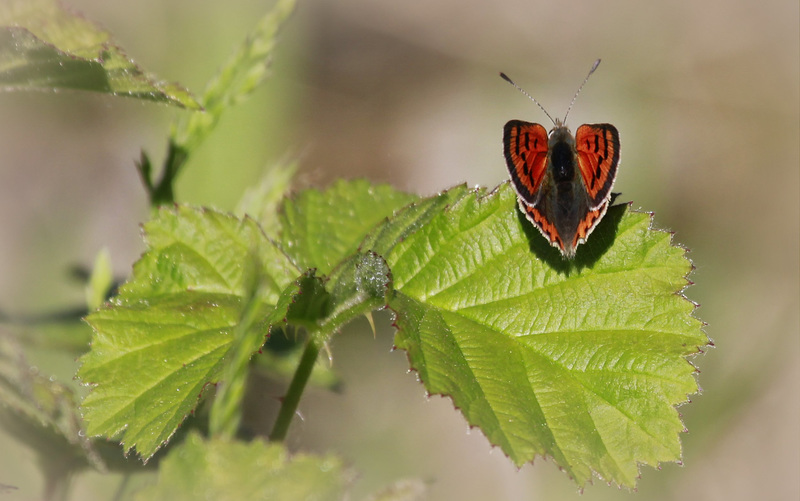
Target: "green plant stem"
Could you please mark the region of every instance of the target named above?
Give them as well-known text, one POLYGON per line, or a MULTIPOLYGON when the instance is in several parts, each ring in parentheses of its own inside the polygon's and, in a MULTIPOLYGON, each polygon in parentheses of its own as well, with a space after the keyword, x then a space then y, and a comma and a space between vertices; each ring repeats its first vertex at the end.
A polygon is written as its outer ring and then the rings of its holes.
POLYGON ((188 153, 186 149, 170 140, 167 157, 162 175, 158 183, 154 185, 150 194, 151 198, 151 206, 155 208, 165 205, 171 204, 175 202, 174 189, 174 184, 177 177, 183 166, 188 158, 188 153))
POLYGON ((295 373, 283 400, 275 423, 269 437, 270 441, 283 441, 285 438, 292 420, 296 412, 300 398, 312 372, 320 351, 320 347, 312 334, 309 338, 295 373))

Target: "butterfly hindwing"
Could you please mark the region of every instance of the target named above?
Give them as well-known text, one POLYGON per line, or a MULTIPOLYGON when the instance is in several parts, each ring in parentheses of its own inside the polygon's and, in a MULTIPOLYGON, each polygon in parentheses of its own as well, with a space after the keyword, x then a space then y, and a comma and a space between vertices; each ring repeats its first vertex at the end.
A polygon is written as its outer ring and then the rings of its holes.
POLYGON ((515 120, 511 120, 504 126, 504 149, 507 165, 512 181, 521 200, 530 205, 536 204, 538 198, 538 193, 547 168, 548 137, 546 129, 539 124, 515 120))
POLYGON ((565 251, 565 246, 554 223, 550 220, 546 214, 547 206, 541 207, 546 210, 544 212, 538 207, 525 204, 520 202, 520 208, 523 212, 528 220, 538 229, 543 236, 549 240, 550 244, 556 247, 563 252, 565 251))
POLYGON ((594 210, 589 210, 584 218, 580 221, 575 235, 571 244, 573 249, 574 249, 581 243, 586 241, 589 235, 595 228, 606 213, 609 203, 608 201, 604 201, 601 206, 594 210))
POLYGON ((607 211, 609 201, 604 201, 596 210, 588 209, 584 204, 580 219, 575 221, 575 227, 560 220, 554 209, 553 200, 545 193, 540 203, 535 206, 528 205, 521 201, 519 203, 521 209, 527 218, 553 246, 559 249, 564 256, 570 258, 574 257, 577 247, 588 239, 589 234, 594 230, 607 211))
POLYGON ((620 157, 619 149, 620 145, 618 131, 612 124, 583 124, 576 130, 575 141, 579 167, 586 191, 589 196, 591 209, 598 209, 609 197, 615 179, 620 157))

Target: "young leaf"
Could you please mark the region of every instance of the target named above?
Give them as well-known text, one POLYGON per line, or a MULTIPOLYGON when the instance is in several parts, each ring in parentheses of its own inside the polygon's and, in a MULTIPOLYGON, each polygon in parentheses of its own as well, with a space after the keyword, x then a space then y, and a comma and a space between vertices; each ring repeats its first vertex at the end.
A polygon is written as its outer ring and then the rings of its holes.
POLYGON ((99 308, 105 300, 110 291, 114 285, 113 271, 111 267, 111 259, 109 250, 104 247, 97 254, 86 288, 86 297, 88 309, 93 310, 99 308))
POLYGON ((308 190, 302 193, 294 200, 287 200, 282 210, 283 246, 299 266, 309 270, 301 280, 302 295, 293 303, 287 315, 289 324, 304 327, 314 338, 308 340, 301 360, 270 436, 271 440, 283 440, 294 415, 299 395, 306 383, 321 345, 330 335, 356 316, 384 306, 386 295, 390 288, 391 275, 384 259, 372 251, 358 252, 358 244, 366 231, 414 197, 398 192, 387 186, 374 187, 364 181, 338 182, 326 191, 308 190), (318 271, 323 277, 315 276, 318 271))
POLYGON ((263 80, 272 61, 271 57, 277 41, 278 32, 294 9, 295 0, 278 0, 272 10, 260 20, 256 27, 222 67, 217 74, 207 85, 202 98, 204 112, 181 116, 172 131, 170 142, 172 147, 182 150, 187 156, 197 147, 214 128, 225 110, 245 99, 263 80))
POLYGON ((158 483, 138 493, 136 500, 173 501, 201 499, 228 500, 234 501, 263 499, 286 500, 313 499, 323 501, 344 499, 349 476, 338 458, 332 456, 290 455, 282 445, 256 440, 248 443, 215 439, 205 440, 196 433, 190 433, 184 443, 175 447, 165 458, 160 468, 158 483))
POLYGON ((249 335, 260 339, 252 345, 260 346, 271 324, 281 323, 299 286, 293 282, 299 272, 265 236, 255 222, 248 218, 243 220, 213 211, 179 207, 160 210, 156 218, 145 225, 147 251, 135 265, 132 278, 107 306, 90 315, 87 320, 95 331, 91 351, 83 357, 78 375, 83 381, 97 385, 82 403, 89 435, 121 436, 126 452, 134 446, 145 461, 168 439, 196 404, 205 384, 218 381, 233 340, 232 333, 243 325, 249 335), (254 284, 258 284, 258 294, 252 294, 254 284))
POLYGON ((202 98, 203 112, 197 112, 179 117, 172 128, 168 144, 167 158, 159 179, 155 180, 152 176, 152 166, 147 155, 143 153, 137 166, 149 196, 152 208, 174 203, 174 183, 187 160, 213 130, 224 112, 230 107, 244 100, 263 80, 266 76, 279 30, 294 9, 295 0, 279 0, 270 12, 265 16, 208 84, 202 98))
POLYGON ((321 341, 357 316, 366 314, 385 305, 385 296, 390 283, 390 272, 383 257, 367 249, 359 253, 359 246, 366 232, 407 204, 415 200, 416 196, 400 192, 386 185, 373 185, 363 180, 340 181, 323 191, 311 189, 303 191, 294 198, 286 200, 280 213, 282 246, 300 269, 313 269, 317 277, 307 276, 302 296, 291 308, 288 317, 290 323, 301 326, 321 337, 321 341))
POLYGON ((235 216, 242 217, 248 215, 257 221, 267 235, 274 236, 279 235, 279 227, 278 212, 285 195, 289 192, 292 180, 297 170, 297 163, 275 165, 265 172, 260 181, 255 185, 246 190, 234 211, 235 216))
POLYGON ((147 74, 118 47, 113 44, 109 34, 84 18, 64 10, 57 1, 50 0, 17 0, 0 7, 0 90, 45 90, 76 89, 108 93, 170 104, 192 109, 201 109, 193 96, 179 85, 161 82, 147 74))
POLYGON ((450 396, 472 426, 477 426, 519 466, 539 455, 549 456, 582 486, 593 474, 618 485, 635 486, 639 465, 679 460, 681 451, 678 435, 684 428, 674 407, 698 390, 693 367, 684 357, 698 353, 708 340, 692 313, 695 306, 680 294, 692 268, 682 249, 671 246, 669 233, 651 230, 651 215, 628 211, 626 206, 613 207, 572 262, 563 261, 519 213, 514 192, 506 183, 489 195, 465 196, 393 247, 386 257, 397 290, 389 305, 397 314, 396 346, 407 351, 411 364, 430 393, 450 396))
POLYGON ((388 185, 373 185, 364 180, 338 181, 324 191, 311 189, 303 191, 294 198, 285 201, 281 215, 282 234, 281 239, 283 247, 301 269, 315 268, 318 275, 327 275, 344 259, 357 251, 365 234, 376 225, 395 211, 416 200, 416 196, 397 191, 388 185))
POLYGON ((382 308, 386 305, 386 295, 391 286, 391 273, 384 259, 374 252, 360 252, 343 261, 334 271, 331 276, 314 296, 319 308, 313 315, 307 315, 303 318, 290 308, 289 321, 299 325, 303 325, 310 331, 320 336, 324 339, 358 316, 368 314, 374 310, 382 308))

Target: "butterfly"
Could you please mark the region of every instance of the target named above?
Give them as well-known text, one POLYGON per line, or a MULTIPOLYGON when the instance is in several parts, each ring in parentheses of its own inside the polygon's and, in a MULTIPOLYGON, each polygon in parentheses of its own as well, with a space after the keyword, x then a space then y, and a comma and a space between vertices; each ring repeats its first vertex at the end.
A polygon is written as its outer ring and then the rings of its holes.
POLYGON ((606 123, 581 125, 573 136, 565 123, 570 110, 583 86, 600 63, 598 59, 575 94, 563 120, 553 119, 538 102, 503 73, 499 75, 536 103, 554 124, 548 135, 543 125, 513 119, 505 124, 503 140, 505 157, 512 183, 517 193, 520 210, 551 244, 567 259, 574 258, 578 245, 585 242, 607 211, 612 195, 611 190, 616 177, 620 158, 619 134, 614 126, 606 123))

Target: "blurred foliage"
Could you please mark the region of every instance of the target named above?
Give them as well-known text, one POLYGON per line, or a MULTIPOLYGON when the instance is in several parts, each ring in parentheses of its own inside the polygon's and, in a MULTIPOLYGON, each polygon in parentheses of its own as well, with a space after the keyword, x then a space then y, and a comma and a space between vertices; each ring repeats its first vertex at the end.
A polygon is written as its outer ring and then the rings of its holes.
POLYGON ((14 0, 0 6, 0 90, 50 90, 73 89, 108 93, 155 101, 193 109, 201 108, 193 96, 179 85, 161 82, 148 75, 118 47, 112 43, 110 35, 92 23, 63 9, 55 0, 14 0))

